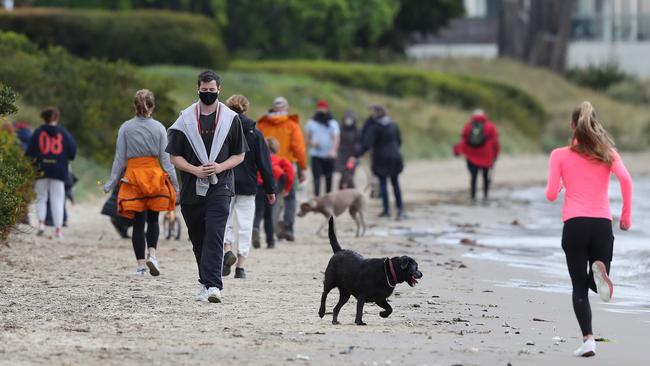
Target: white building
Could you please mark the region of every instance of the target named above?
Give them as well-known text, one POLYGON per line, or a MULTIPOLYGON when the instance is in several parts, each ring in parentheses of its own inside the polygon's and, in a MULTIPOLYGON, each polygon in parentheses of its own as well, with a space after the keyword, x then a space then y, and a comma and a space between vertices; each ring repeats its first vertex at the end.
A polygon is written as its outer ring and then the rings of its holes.
MULTIPOLYGON (((569 47, 567 63, 569 67, 582 67, 613 62, 618 64, 624 71, 643 77, 650 77, 650 38, 650 0, 578 0, 577 7, 572 23, 572 39, 569 47)), ((412 47, 407 51, 411 57, 420 58, 455 56, 474 56, 492 58, 497 56, 497 40, 498 16, 502 0, 463 0, 467 14, 465 18, 454 20, 446 30, 441 31, 439 35, 412 47)))

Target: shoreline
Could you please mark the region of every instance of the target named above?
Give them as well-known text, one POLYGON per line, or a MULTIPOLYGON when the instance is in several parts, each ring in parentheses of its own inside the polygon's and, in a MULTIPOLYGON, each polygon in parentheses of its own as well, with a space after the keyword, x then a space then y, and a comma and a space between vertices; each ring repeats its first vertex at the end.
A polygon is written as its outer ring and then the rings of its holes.
MULTIPOLYGON (((377 220, 378 203, 372 200, 368 212, 369 231, 365 238, 353 238, 354 225, 346 214, 336 219, 341 247, 354 250, 368 257, 407 255, 415 257, 424 276, 416 288, 400 283, 390 300, 395 312, 387 319, 379 318, 377 305, 365 306, 366 328, 354 325, 354 298, 342 308, 339 326, 331 325, 331 309, 339 298, 336 290, 329 294, 325 319, 317 316, 324 269, 332 253, 327 240, 312 233, 324 218, 312 214, 296 221, 297 243, 279 242, 277 250, 254 249, 247 264, 247 280, 225 279, 223 304, 195 303, 192 298, 196 277, 195 263, 184 227, 182 241, 160 241, 161 277, 130 278, 134 263, 130 241, 118 239, 105 216, 99 215, 100 200, 70 206, 71 221, 64 241, 54 241, 28 233, 12 235, 11 247, 0 250, 0 275, 5 279, 0 285, 0 365, 31 364, 209 364, 385 365, 398 363, 408 365, 545 365, 549 364, 580 365, 585 361, 571 356, 579 341, 579 329, 573 313, 570 295, 499 286, 500 281, 544 278, 545 274, 488 260, 469 258, 465 254, 493 250, 481 247, 440 244, 426 238, 424 244, 404 233, 420 230, 437 233, 447 230, 472 230, 472 225, 504 224, 514 220, 506 204, 470 207, 464 198, 467 175, 463 159, 408 163, 402 179, 409 219, 404 222, 377 220)), ((645 335, 650 327, 650 313, 623 314, 606 311, 606 307, 592 295, 595 335, 612 341, 598 344, 597 356, 587 362, 593 365, 645 365, 645 335)), ((496 186, 522 186, 546 177, 546 156, 523 157, 504 157, 497 163, 496 186)), ((650 154, 622 154, 633 175, 648 174, 650 169, 637 161, 649 161, 650 154)))

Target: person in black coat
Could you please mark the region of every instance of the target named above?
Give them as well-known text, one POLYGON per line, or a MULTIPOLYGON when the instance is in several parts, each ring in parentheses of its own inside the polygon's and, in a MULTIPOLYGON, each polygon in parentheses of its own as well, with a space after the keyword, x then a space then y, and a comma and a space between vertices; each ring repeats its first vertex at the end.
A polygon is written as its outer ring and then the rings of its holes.
POLYGON ((355 152, 359 149, 360 133, 357 127, 357 118, 353 111, 347 111, 344 116, 342 125, 340 131, 340 141, 337 158, 336 167, 336 171, 342 174, 339 184, 339 189, 355 188, 354 178, 356 167, 357 166, 348 164, 349 159, 354 156, 355 152))
POLYGON ((362 143, 360 149, 355 153, 355 157, 350 158, 349 164, 356 163, 356 160, 369 150, 372 150, 372 164, 371 168, 374 175, 378 177, 380 185, 380 193, 383 205, 383 210, 379 217, 390 217, 390 212, 387 183, 389 178, 390 179, 395 197, 397 212, 396 220, 401 220, 405 218, 400 186, 398 178, 404 167, 403 159, 400 151, 401 143, 401 135, 398 125, 388 116, 385 107, 378 105, 373 105, 369 107, 370 115, 364 126, 365 131, 362 135, 362 143))
POLYGON ((263 135, 256 127, 256 122, 244 115, 250 105, 248 99, 241 95, 233 95, 227 99, 225 104, 239 115, 241 121, 244 134, 249 150, 246 154, 243 162, 234 168, 235 196, 231 203, 230 213, 226 227, 224 242, 224 251, 223 276, 229 275, 231 266, 237 262, 235 278, 245 278, 245 272, 244 268, 245 260, 249 253, 253 234, 253 223, 256 207, 256 196, 258 192, 258 171, 261 177, 264 190, 266 194, 266 198, 270 204, 274 204, 276 200, 276 188, 273 176, 269 152, 263 135), (232 246, 236 242, 238 253, 237 258, 232 252, 232 246))

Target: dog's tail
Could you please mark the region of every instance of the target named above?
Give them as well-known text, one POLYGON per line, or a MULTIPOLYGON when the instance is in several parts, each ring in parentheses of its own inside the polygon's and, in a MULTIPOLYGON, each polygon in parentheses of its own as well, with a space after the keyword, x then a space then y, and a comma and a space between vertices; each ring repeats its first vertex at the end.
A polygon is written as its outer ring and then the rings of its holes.
POLYGON ((329 227, 328 231, 330 243, 332 247, 334 253, 336 253, 342 250, 336 236, 335 229, 334 221, 334 217, 332 215, 329 220, 329 227))

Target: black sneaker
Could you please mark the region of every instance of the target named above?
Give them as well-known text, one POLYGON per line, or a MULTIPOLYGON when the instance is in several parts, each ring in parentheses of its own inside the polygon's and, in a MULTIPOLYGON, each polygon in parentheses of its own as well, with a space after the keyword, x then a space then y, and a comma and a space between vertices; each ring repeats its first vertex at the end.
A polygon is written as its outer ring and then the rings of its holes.
POLYGON ((286 231, 284 234, 284 239, 290 242, 294 242, 295 240, 295 238, 293 232, 286 231))
POLYGON ((246 274, 244 268, 236 268, 234 278, 239 279, 244 279, 246 278, 246 274))
POLYGON ((386 211, 382 211, 378 216, 380 218, 385 218, 390 217, 390 213, 386 211))
POLYGON ((231 272, 231 266, 235 264, 237 259, 235 255, 234 255, 232 251, 228 251, 224 256, 223 263, 223 267, 222 276, 228 276, 231 272))
POLYGON ((274 249, 275 247, 275 243, 268 243, 267 245, 267 249, 274 249))
POLYGON ((255 249, 259 249, 260 247, 260 233, 259 228, 253 228, 252 237, 252 245, 255 249))

